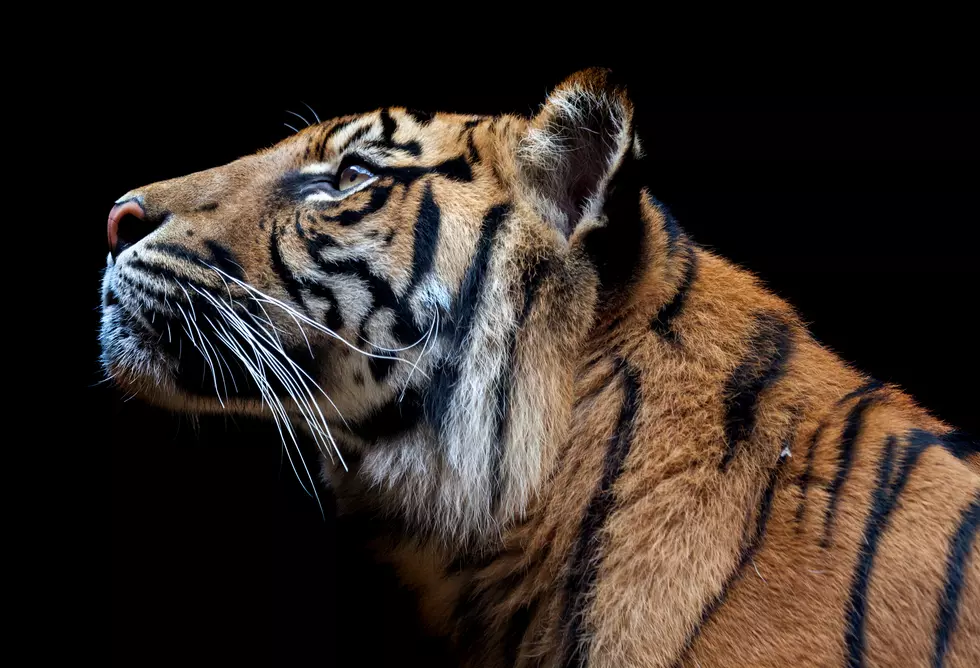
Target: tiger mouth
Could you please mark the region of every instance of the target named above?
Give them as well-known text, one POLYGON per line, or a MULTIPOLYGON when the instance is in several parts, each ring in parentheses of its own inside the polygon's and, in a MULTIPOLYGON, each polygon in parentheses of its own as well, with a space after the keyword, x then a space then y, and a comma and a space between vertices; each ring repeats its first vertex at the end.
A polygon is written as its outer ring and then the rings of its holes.
POLYGON ((228 293, 223 300, 216 296, 217 290, 194 286, 182 295, 161 292, 117 274, 111 278, 105 292, 102 305, 104 362, 121 376, 147 388, 152 394, 168 393, 198 399, 216 400, 221 407, 234 400, 268 401, 285 398, 297 390, 296 376, 314 379, 320 371, 313 364, 322 356, 312 341, 309 346, 300 347, 283 342, 280 331, 255 300, 243 299, 241 294, 228 293))

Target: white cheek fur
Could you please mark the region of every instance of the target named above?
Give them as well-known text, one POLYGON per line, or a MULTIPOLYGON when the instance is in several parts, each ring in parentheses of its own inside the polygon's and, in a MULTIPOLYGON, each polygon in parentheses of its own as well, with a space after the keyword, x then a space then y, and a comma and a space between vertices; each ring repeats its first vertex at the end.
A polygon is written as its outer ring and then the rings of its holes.
POLYGON ((334 163, 328 162, 324 162, 322 163, 315 163, 305 166, 300 169, 300 173, 305 174, 324 174, 332 172, 335 167, 334 163))

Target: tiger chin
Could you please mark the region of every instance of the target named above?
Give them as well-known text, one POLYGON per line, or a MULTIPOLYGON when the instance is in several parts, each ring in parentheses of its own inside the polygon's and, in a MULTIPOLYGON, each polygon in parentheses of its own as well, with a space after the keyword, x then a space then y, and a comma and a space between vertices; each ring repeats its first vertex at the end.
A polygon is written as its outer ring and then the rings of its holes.
POLYGON ((363 524, 378 553, 418 595, 420 614, 431 631, 450 639, 460 663, 472 666, 591 666, 980 665, 980 457, 976 443, 928 414, 897 388, 862 376, 813 339, 792 309, 750 274, 697 245, 654 197, 628 93, 604 70, 575 73, 552 92, 534 118, 429 113, 394 107, 314 124, 273 147, 228 165, 133 190, 118 201, 108 220, 110 256, 104 280, 101 337, 105 370, 126 392, 181 411, 263 414, 278 425, 295 471, 306 487, 330 487, 341 514, 363 524), (323 453, 318 465, 303 458, 298 442, 314 442, 323 453))

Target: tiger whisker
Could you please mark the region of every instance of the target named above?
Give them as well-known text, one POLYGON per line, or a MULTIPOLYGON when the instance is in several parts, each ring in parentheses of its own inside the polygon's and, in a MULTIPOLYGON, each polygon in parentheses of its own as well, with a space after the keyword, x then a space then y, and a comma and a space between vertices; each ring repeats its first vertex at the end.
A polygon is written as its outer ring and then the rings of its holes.
POLYGON ((345 425, 349 428, 346 420, 333 401, 313 379, 286 354, 285 350, 272 339, 266 331, 254 328, 245 321, 227 304, 220 301, 216 296, 192 287, 216 308, 223 319, 244 337, 258 354, 260 350, 270 368, 284 384, 312 430, 327 438, 346 469, 346 465, 329 429, 328 423, 320 410, 310 389, 303 377, 294 374, 298 373, 307 378, 313 385, 329 402, 345 425), (271 354, 265 344, 271 345, 291 367, 292 374, 271 354), (309 397, 309 403, 300 400, 292 390, 301 390, 309 397), (323 427, 313 420, 309 405, 316 409, 323 427), (263 338, 265 343, 255 337, 263 338))
POLYGON ((388 348, 375 343, 363 336, 358 336, 361 340, 368 344, 373 348, 387 352, 404 352, 413 348, 427 340, 428 332, 426 332, 416 341, 410 345, 398 348, 388 348))
MULTIPOLYGON (((259 343, 257 348, 255 338, 250 338, 248 342, 257 356, 262 358, 274 374, 283 384, 303 418, 307 423, 320 450, 332 458, 332 453, 326 448, 328 441, 340 457, 339 450, 327 425, 324 417, 313 399, 308 387, 298 379, 290 375, 288 371, 259 343), (317 412, 326 429, 321 428, 315 419, 310 408, 311 404, 317 412), (310 398, 309 402, 296 394, 303 389, 310 398)), ((227 322, 234 325, 232 321, 227 322)))
POLYGON ((233 338, 229 336, 224 342, 237 355, 256 381, 264 402, 269 408, 283 445, 283 449, 301 486, 308 495, 316 498, 322 514, 323 509, 316 490, 315 484, 303 457, 297 441, 285 408, 273 392, 261 369, 263 356, 257 350, 253 349, 256 355, 256 364, 255 366, 233 338), (289 449, 285 435, 288 434, 311 484, 312 493, 307 489, 297 468, 289 449), (285 426, 285 434, 282 427, 285 426))
POLYGON ((192 343, 197 347, 197 344, 192 333, 188 330, 189 324, 189 320, 186 314, 180 304, 177 304, 177 308, 181 314, 187 324, 188 325, 183 327, 190 338, 192 343))
POLYGON ((211 269, 225 276, 247 290, 261 297, 263 299, 252 298, 257 301, 263 301, 276 306, 285 311, 294 318, 301 320, 312 328, 323 332, 336 339, 360 354, 378 359, 385 359, 408 363, 408 361, 398 357, 374 354, 360 348, 347 340, 331 329, 326 327, 291 308, 290 306, 264 293, 244 282, 211 265, 205 264, 211 269))
POLYGON ((205 337, 198 326, 195 319, 190 322, 197 332, 201 342, 199 349, 202 353, 210 368, 213 378, 215 390, 218 400, 223 409, 225 406, 223 401, 222 401, 218 387, 217 379, 217 375, 209 353, 207 351, 206 345, 207 345, 205 337))
POLYGON ((322 122, 321 121, 317 113, 310 105, 305 102, 300 102, 309 109, 311 113, 313 113, 315 119, 318 124, 322 122))
MULTIPOLYGON (((222 384, 225 389, 225 398, 227 402, 229 398, 227 383, 223 372, 222 361, 224 361, 225 366, 228 366, 229 373, 237 394, 237 384, 234 379, 234 375, 230 367, 224 357, 213 343, 205 337, 204 339, 206 344, 210 347, 215 356, 217 367, 222 379, 222 384)), ((205 313, 203 317, 210 322, 210 320, 205 313)))
POLYGON ((290 114, 298 118, 303 121, 306 125, 308 128, 311 124, 306 118, 295 112, 286 109, 286 113, 290 114))
POLYGON ((434 332, 438 330, 439 314, 438 310, 436 310, 426 338, 426 341, 405 381, 404 385, 399 397, 399 404, 404 398, 404 396, 410 384, 413 375, 417 369, 431 342, 434 332))
POLYGON ((276 350, 291 366, 295 371, 307 378, 332 406, 345 426, 349 428, 347 421, 331 398, 307 372, 296 364, 289 356, 281 345, 277 345, 268 335, 268 333, 261 330, 257 330, 231 311, 228 306, 219 302, 215 304, 225 319, 235 326, 237 330, 250 339, 254 339, 252 333, 257 334, 276 350), (236 323, 231 323, 228 317, 230 313, 235 319, 236 323))

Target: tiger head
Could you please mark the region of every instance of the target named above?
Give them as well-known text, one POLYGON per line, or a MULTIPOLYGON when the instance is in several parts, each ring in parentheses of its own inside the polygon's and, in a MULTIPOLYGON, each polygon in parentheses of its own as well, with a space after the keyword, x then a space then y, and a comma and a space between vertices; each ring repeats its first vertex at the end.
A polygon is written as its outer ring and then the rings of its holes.
POLYGON ((269 417, 277 423, 299 476, 314 481, 295 444, 301 428, 324 452, 324 467, 331 484, 367 490, 403 511, 403 516, 450 539, 473 539, 521 514, 557 453, 570 413, 573 376, 587 333, 603 312, 622 302, 645 249, 640 221, 649 202, 640 195, 633 164, 642 157, 628 97, 602 70, 588 70, 572 76, 553 91, 535 117, 434 114, 394 108, 317 123, 268 149, 217 168, 134 189, 118 200, 107 222, 110 251, 103 286, 101 337, 103 367, 118 385, 164 407, 195 413, 225 411, 269 417))

